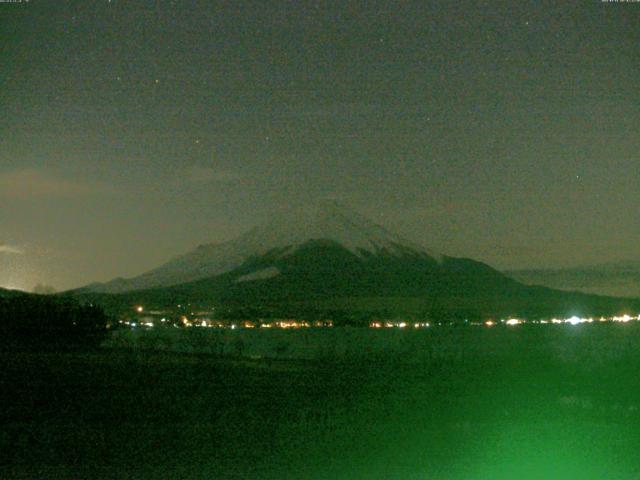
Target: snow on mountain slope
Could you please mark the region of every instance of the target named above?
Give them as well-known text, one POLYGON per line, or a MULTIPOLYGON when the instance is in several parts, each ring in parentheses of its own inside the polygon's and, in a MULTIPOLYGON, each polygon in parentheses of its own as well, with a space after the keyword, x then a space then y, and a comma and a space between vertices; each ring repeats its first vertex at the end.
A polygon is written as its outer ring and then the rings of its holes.
POLYGON ((174 285, 224 273, 237 267, 250 257, 260 256, 280 248, 280 256, 292 253, 301 245, 312 240, 330 240, 336 242, 357 255, 362 255, 362 251, 373 253, 379 253, 384 250, 389 253, 399 255, 411 252, 439 259, 439 256, 392 233, 364 217, 333 202, 324 202, 312 207, 298 207, 274 216, 270 221, 253 229, 233 240, 220 244, 203 245, 188 253, 172 260, 156 269, 130 279, 118 279, 105 284, 91 285, 90 290, 113 293, 138 289, 174 285))
POLYGON ((272 278, 280 274, 280 270, 276 267, 267 267, 267 268, 256 271, 249 274, 243 275, 235 279, 235 283, 257 280, 261 280, 265 279, 272 278))

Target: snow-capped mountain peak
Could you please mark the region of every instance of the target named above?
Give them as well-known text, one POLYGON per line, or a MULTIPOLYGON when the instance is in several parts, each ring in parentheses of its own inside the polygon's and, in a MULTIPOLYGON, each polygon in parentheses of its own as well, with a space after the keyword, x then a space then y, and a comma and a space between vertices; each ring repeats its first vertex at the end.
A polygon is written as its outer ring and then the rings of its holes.
POLYGON ((376 224, 365 217, 334 202, 323 202, 316 205, 292 208, 273 216, 270 221, 251 230, 238 239, 247 245, 251 245, 257 250, 289 246, 295 247, 310 240, 328 240, 336 242, 356 254, 360 254, 362 250, 374 253, 383 249, 393 252, 397 250, 399 246, 426 253, 425 249, 390 232, 382 226, 376 224))
POLYGON ((331 201, 325 201, 315 205, 289 208, 273 216, 265 223, 255 227, 239 237, 224 243, 203 245, 188 253, 178 257, 155 269, 134 278, 93 286, 93 290, 108 292, 115 292, 173 285, 221 274, 234 269, 251 257, 258 257, 276 249, 281 250, 281 255, 287 255, 294 252, 301 246, 313 240, 325 240, 335 242, 360 257, 365 252, 373 253, 402 254, 410 251, 435 258, 439 257, 420 246, 404 239, 392 233, 361 215, 331 201))

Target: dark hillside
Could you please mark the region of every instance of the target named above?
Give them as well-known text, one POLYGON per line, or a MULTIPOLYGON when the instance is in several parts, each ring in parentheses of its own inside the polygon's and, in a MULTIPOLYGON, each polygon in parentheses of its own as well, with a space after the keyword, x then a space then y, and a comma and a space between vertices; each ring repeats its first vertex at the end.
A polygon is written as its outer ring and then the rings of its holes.
POLYGON ((54 347, 72 343, 82 343, 93 344, 99 341, 107 330, 109 320, 101 308, 90 304, 81 304, 77 299, 67 296, 50 296, 21 293, 0 297, 0 337, 4 346, 19 345, 28 345, 44 347, 54 347))

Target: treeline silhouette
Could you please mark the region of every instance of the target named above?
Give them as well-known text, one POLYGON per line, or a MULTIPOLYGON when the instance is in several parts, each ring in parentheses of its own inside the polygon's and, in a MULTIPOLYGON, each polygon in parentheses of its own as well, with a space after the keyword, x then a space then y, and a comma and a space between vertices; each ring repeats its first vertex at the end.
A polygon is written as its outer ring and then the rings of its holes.
POLYGON ((73 344, 81 344, 92 345, 101 341, 109 326, 109 319, 100 307, 90 304, 81 304, 74 298, 63 296, 20 294, 0 298, 0 341, 3 345, 20 344, 26 344, 52 347, 73 344))

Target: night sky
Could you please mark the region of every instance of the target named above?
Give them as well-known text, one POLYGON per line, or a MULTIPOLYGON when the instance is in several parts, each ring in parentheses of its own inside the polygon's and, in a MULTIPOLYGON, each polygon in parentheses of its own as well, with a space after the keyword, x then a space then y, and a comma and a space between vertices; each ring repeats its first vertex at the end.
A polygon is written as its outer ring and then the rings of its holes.
POLYGON ((559 267, 640 257, 640 3, 513 1, 400 2, 220 1, 25 1, 12 3, 0 2, 0 286, 28 289, 41 282, 62 289, 141 273, 202 243, 227 241, 286 205, 332 197, 389 228, 436 251, 483 260, 498 268, 559 267))

